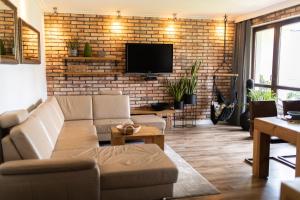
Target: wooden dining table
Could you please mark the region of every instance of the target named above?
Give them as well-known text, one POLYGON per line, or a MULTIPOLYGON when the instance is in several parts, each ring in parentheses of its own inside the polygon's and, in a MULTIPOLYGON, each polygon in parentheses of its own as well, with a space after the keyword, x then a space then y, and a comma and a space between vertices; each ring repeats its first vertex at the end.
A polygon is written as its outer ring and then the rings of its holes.
POLYGON ((279 117, 265 117, 263 118, 257 118, 254 120, 253 149, 253 176, 260 178, 267 178, 269 174, 269 164, 270 144, 270 140, 271 136, 275 136, 279 138, 296 146, 296 160, 295 175, 296 177, 300 176, 300 123, 293 123, 283 119, 279 117))

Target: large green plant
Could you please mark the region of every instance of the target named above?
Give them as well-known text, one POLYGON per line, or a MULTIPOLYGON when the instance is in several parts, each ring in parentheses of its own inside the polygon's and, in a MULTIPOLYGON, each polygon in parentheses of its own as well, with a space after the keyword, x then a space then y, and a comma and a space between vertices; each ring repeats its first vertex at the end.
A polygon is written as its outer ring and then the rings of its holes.
POLYGON ((267 89, 258 89, 260 90, 251 89, 248 95, 248 97, 249 97, 251 101, 272 101, 277 99, 277 95, 271 90, 267 89))
POLYGON ((186 86, 184 79, 180 79, 179 81, 167 81, 167 89, 169 94, 173 97, 175 101, 179 102, 182 101, 183 95, 185 94, 186 86))
POLYGON ((198 77, 197 74, 200 67, 202 63, 200 60, 196 60, 192 66, 191 65, 191 70, 188 78, 187 75, 184 79, 185 88, 186 88, 185 94, 190 95, 196 94, 195 93, 198 81, 198 77))

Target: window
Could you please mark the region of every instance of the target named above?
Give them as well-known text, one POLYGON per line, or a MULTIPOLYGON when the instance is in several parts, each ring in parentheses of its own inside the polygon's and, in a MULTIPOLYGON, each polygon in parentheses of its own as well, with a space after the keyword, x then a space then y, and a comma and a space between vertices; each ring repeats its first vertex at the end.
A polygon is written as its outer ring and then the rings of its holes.
POLYGON ((293 100, 300 99, 300 26, 300 18, 296 18, 294 19, 288 20, 255 28, 253 32, 253 45, 252 70, 252 77, 255 81, 255 86, 261 88, 261 89, 266 88, 272 89, 278 96, 280 100, 293 100))

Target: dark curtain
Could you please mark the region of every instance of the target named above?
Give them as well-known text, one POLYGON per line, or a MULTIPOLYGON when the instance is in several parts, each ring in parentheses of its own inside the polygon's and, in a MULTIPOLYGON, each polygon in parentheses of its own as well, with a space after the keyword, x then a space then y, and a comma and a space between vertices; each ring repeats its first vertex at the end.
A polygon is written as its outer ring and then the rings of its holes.
POLYGON ((234 50, 232 67, 233 69, 233 73, 236 73, 240 76, 238 76, 236 84, 238 96, 238 104, 236 109, 232 117, 229 122, 234 125, 240 125, 240 115, 244 110, 245 105, 246 101, 246 80, 250 78, 250 72, 251 38, 251 20, 240 22, 235 24, 235 37, 234 50))

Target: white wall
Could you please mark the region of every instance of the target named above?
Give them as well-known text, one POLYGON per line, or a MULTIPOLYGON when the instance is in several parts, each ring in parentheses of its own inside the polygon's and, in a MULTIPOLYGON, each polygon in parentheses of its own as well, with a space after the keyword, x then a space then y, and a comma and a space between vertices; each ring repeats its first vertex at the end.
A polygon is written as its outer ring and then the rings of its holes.
POLYGON ((6 111, 15 109, 26 108, 32 104, 40 98, 46 99, 47 95, 47 91, 45 69, 44 30, 44 14, 43 10, 42 5, 39 0, 10 0, 18 9, 18 14, 22 19, 30 24, 40 31, 41 37, 41 64, 39 65, 24 64, 14 65, 0 64, 0 114, 6 111))

